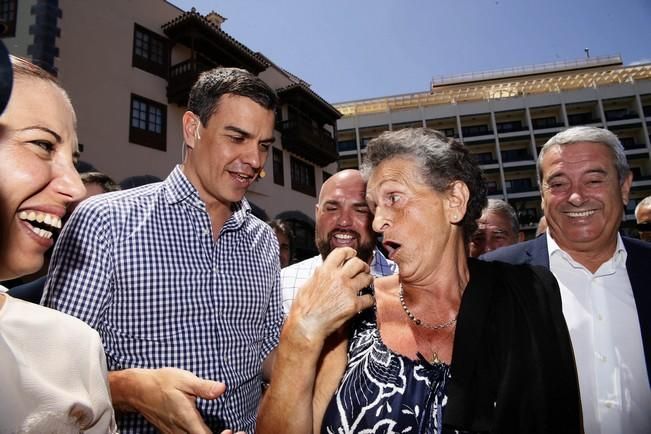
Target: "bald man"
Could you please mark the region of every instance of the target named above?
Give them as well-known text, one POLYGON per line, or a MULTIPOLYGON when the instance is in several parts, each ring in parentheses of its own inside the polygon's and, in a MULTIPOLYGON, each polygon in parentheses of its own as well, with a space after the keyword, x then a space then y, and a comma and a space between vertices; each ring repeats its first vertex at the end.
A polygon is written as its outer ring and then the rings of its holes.
POLYGON ((365 199, 366 184, 359 171, 350 169, 338 172, 323 183, 315 209, 315 242, 320 254, 314 257, 292 265, 281 270, 281 281, 283 296, 283 307, 286 315, 288 313, 297 291, 313 273, 333 249, 340 247, 350 247, 356 250, 358 257, 368 263, 374 276, 382 276, 394 274, 397 269, 395 264, 384 257, 381 251, 376 248, 376 236, 371 227, 372 217, 365 199))

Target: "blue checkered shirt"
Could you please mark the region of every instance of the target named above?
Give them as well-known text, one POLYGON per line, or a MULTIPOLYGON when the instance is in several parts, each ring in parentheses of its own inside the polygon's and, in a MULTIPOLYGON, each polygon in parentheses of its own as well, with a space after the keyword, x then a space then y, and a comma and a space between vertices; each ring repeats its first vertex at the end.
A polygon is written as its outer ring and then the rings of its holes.
MULTIPOLYGON (((255 419, 261 391, 261 364, 270 351, 277 346, 283 319, 279 275, 278 244, 272 229, 252 215, 246 200, 234 205, 234 212, 224 225, 217 241, 213 239, 209 215, 196 190, 177 166, 164 182, 124 191, 95 196, 82 203, 67 222, 55 249, 43 300, 44 304, 82 319, 98 331, 104 344, 109 369, 177 367, 191 371, 199 377, 221 381, 227 384, 226 394, 214 401, 198 400, 198 407, 206 423, 217 433, 226 427, 253 433, 255 429, 255 419)), ((121 433, 148 433, 157 431, 138 413, 122 413, 117 415, 121 433)))
MULTIPOLYGON (((320 254, 313 257, 284 268, 281 271, 281 279, 283 306, 284 314, 288 314, 297 292, 312 275, 317 267, 318 267, 324 262, 320 254)), ((392 261, 387 259, 379 249, 375 247, 370 265, 370 274, 375 277, 389 276, 397 273, 398 269, 397 264, 392 261)))

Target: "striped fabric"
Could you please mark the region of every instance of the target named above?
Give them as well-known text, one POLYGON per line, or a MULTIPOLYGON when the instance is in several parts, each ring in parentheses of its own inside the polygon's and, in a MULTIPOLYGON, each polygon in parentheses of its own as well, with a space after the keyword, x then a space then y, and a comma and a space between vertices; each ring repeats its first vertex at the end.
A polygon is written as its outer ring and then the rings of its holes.
MULTIPOLYGON (((226 382, 226 394, 215 401, 198 400, 198 407, 208 425, 217 433, 224 427, 253 432, 261 388, 261 363, 278 342, 283 319, 279 275, 278 246, 274 233, 267 225, 252 215, 247 200, 234 205, 233 215, 226 221, 217 241, 213 240, 209 215, 197 192, 177 166, 164 182, 124 191, 95 196, 80 205, 66 225, 55 249, 43 300, 44 304, 80 318, 98 330, 104 344, 109 369, 176 367, 186 369, 200 377, 226 382)), ((117 414, 121 433, 141 433, 156 432, 141 415, 133 413, 117 414)))

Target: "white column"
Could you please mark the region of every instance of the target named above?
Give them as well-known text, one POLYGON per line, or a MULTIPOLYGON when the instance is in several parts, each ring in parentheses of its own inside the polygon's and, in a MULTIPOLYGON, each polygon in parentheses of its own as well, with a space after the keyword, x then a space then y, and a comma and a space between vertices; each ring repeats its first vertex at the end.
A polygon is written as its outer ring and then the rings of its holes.
POLYGON ((508 199, 508 194, 505 181, 504 169, 501 154, 501 149, 498 134, 496 123, 495 114, 491 103, 490 106, 490 115, 493 133, 495 137, 495 146, 497 154, 497 158, 499 167, 500 177, 504 199, 506 202, 508 199))

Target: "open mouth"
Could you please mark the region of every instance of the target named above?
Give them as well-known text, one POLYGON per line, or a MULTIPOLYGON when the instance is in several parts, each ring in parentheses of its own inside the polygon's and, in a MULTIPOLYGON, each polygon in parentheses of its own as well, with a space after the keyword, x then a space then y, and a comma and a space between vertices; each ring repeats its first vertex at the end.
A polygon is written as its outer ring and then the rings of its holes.
POLYGON ((349 246, 358 240, 358 234, 354 232, 350 231, 338 231, 330 234, 331 242, 338 246, 349 246))
POLYGON ((384 247, 387 253, 389 259, 392 259, 400 248, 401 244, 389 240, 385 240, 383 243, 383 247, 384 247))
POLYGON ((588 217, 596 213, 596 210, 585 210, 583 211, 566 211, 565 214, 566 215, 571 218, 583 218, 588 217))
POLYGON ((354 239, 355 237, 353 234, 349 233, 337 233, 333 235, 333 239, 334 238, 340 241, 345 242, 349 241, 354 239))
POLYGON ((38 236, 45 239, 50 239, 61 229, 62 225, 61 218, 52 214, 34 211, 21 211, 18 215, 19 219, 26 222, 32 231, 38 236))
POLYGON ((249 183, 253 180, 254 176, 253 175, 249 175, 241 172, 230 172, 234 179, 239 182, 244 184, 248 184, 249 183))

